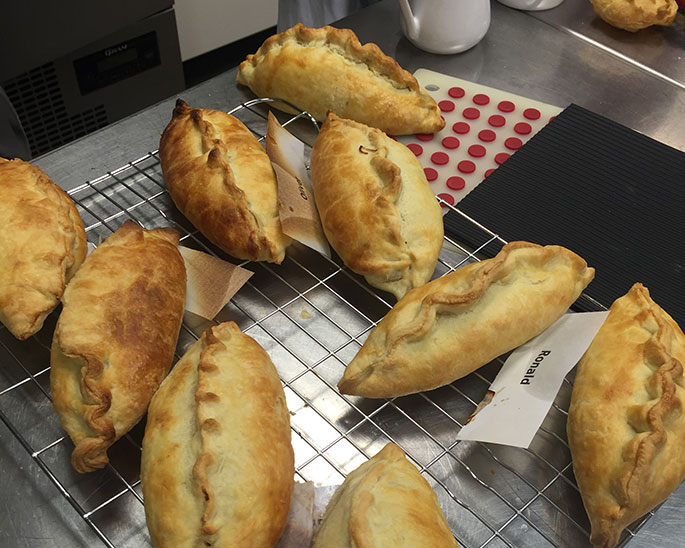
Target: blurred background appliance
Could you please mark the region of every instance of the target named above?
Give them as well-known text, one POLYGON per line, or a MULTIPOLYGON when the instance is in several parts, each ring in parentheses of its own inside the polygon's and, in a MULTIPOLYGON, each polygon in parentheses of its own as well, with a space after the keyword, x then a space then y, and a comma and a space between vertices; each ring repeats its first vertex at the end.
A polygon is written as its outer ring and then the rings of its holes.
POLYGON ((172 0, 98 0, 65 0, 61 2, 26 0, 9 3, 3 10, 3 31, 0 36, 0 84, 14 108, 26 135, 32 156, 37 156, 107 125, 184 89, 184 78, 177 29, 172 0))

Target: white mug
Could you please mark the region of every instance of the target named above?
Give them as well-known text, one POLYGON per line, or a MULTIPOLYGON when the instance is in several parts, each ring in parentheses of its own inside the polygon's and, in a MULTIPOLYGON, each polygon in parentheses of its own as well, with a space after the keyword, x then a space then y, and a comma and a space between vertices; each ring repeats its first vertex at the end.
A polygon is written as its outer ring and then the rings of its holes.
POLYGON ((553 8, 561 4, 564 0, 497 0, 502 4, 516 9, 532 11, 539 11, 553 8))
POLYGON ((401 12, 401 25, 402 31, 409 41, 419 48, 432 53, 447 54, 460 53, 474 46, 485 36, 490 24, 490 0, 399 0, 401 12))

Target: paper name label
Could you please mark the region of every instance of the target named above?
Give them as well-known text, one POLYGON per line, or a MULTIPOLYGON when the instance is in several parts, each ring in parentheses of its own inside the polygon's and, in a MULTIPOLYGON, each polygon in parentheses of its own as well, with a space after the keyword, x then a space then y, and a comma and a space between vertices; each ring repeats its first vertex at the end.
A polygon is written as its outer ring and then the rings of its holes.
POLYGON ((458 434, 457 439, 482 441, 527 448, 544 420, 560 388, 564 378, 580 359, 606 318, 609 312, 591 312, 587 313, 567 313, 542 333, 513 352, 506 361, 481 403, 458 434))
POLYGON ((330 258, 330 249, 323 230, 304 162, 304 143, 295 137, 282 127, 273 114, 269 111, 266 141, 266 150, 274 168, 278 184, 279 215, 283 232, 291 237, 330 258))

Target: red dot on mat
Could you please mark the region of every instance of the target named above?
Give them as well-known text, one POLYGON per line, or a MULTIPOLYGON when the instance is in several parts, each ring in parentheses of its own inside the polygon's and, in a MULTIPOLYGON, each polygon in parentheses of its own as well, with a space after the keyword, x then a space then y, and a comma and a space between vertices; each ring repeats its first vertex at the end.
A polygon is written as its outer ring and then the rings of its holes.
POLYGON ((515 132, 521 135, 526 135, 531 133, 532 129, 532 128, 529 123, 524 122, 520 122, 520 123, 515 124, 514 129, 515 132))
POLYGON ((426 178, 430 183, 438 178, 438 173, 435 169, 431 168, 425 168, 424 171, 426 178))
POLYGON ((423 147, 420 145, 416 143, 411 143, 407 145, 407 148, 413 152, 417 157, 420 156, 423 152, 423 147))
POLYGON ((557 116, 553 116, 549 118, 549 121, 551 121, 555 119, 556 117, 557 116))
POLYGON ((430 141, 434 138, 434 134, 417 134, 416 137, 418 140, 423 141, 425 142, 430 141))
POLYGON ((448 95, 451 97, 456 98, 460 98, 464 97, 465 93, 464 89, 460 87, 453 87, 448 90, 448 95))
POLYGON ((479 132, 478 136, 481 141, 486 142, 491 142, 495 140, 496 138, 496 133, 493 131, 488 129, 484 129, 479 132))
POLYGON ((495 162, 499 165, 503 164, 510 156, 508 153, 498 153, 495 157, 495 162))
POLYGON ((490 100, 489 96, 485 94, 476 94, 473 98, 473 102, 478 105, 482 105, 481 106, 489 104, 490 100))
POLYGON ((474 172, 476 167, 474 163, 475 162, 473 162, 469 160, 463 160, 458 163, 457 168, 461 173, 469 174, 474 172))
POLYGON ((465 181, 462 177, 456 176, 452 176, 447 179, 446 183, 447 187, 453 190, 462 190, 465 186, 465 181))
POLYGON ((541 114, 539 110, 534 108, 527 108, 529 109, 525 109, 523 113, 524 117, 530 120, 538 120, 541 116, 541 114))
POLYGON ((449 161, 449 155, 443 152, 436 152, 431 155, 431 162, 437 165, 444 165, 448 163, 449 161))
POLYGON ((512 112, 515 110, 515 106, 513 102, 509 101, 500 101, 502 102, 498 103, 498 107, 497 107, 499 111, 507 113, 512 112))
POLYGON ((460 134, 467 134, 470 130, 470 126, 468 123, 464 122, 458 122, 454 124, 452 128, 455 133, 460 134))
POLYGON ((439 109, 443 112, 450 112, 454 110, 455 108, 455 104, 451 101, 447 100, 443 100, 438 103, 439 109))
POLYGON ((463 116, 468 119, 473 120, 478 119, 480 116, 480 111, 476 108, 474 108, 470 107, 463 110, 463 116))
POLYGON ((511 150, 517 150, 521 147, 523 143, 522 143, 521 139, 514 137, 510 137, 505 140, 505 147, 511 150))
POLYGON ((489 117, 488 121, 489 125, 490 125, 494 127, 500 127, 504 126, 506 122, 504 117, 500 115, 494 115, 489 117))
POLYGON ((495 168, 490 168, 492 169, 489 169, 485 172, 484 177, 486 177, 486 178, 492 174, 495 170, 495 168))
POLYGON ((460 142, 458 138, 449 136, 450 137, 445 137, 442 141, 442 146, 448 149, 455 149, 459 147, 460 146, 460 142))
MULTIPOLYGON (((439 198, 446 202, 450 205, 454 205, 455 201, 454 197, 449 194, 445 193, 441 193, 439 194, 438 195, 438 199, 439 198)), ((446 207, 445 204, 441 204, 442 207, 446 207)))
POLYGON ((474 144, 469 147, 468 150, 469 155, 473 157, 480 158, 486 155, 486 150, 483 146, 478 144, 474 144))

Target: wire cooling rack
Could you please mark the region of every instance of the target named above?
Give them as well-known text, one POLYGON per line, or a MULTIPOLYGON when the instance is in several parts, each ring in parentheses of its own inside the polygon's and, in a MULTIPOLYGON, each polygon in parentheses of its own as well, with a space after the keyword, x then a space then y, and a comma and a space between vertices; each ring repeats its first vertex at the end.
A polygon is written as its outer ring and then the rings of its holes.
MULTIPOLYGON (((452 384, 430 392, 382 401, 341 395, 335 387, 345 367, 392 304, 391 297, 368 286, 363 279, 345 268, 337 257, 330 259, 295 243, 282 265, 237 262, 255 273, 212 323, 186 312, 176 352, 177 359, 211 324, 231 320, 266 349, 280 373, 290 410, 297 479, 323 486, 341 484, 345 476, 391 441, 402 447, 437 493, 439 502, 460 545, 466 548, 580 548, 589 546, 589 525, 573 476, 565 428, 573 378, 567 378, 529 450, 455 439, 458 431, 478 405, 503 362, 499 359, 452 384)), ((139 474, 144 420, 109 450, 110 463, 105 469, 85 475, 74 473, 69 462, 73 445, 61 429, 49 397, 49 347, 57 316, 54 312, 39 334, 24 342, 16 341, 4 326, 0 331, 0 417, 31 457, 106 546, 119 548, 149 546, 139 474)), ((131 217, 147 229, 170 225, 181 232, 181 244, 233 261, 210 243, 176 210, 164 184, 158 154, 154 151, 69 192, 83 218, 89 241, 96 245, 131 217)), ((469 249, 447 236, 436 270, 436 278, 476 259, 484 251, 496 251, 506 242, 468 217, 483 235, 478 245, 469 249)), ((266 107, 253 100, 232 110, 261 140, 266 133, 266 107)), ((622 545, 628 542, 650 515, 623 532, 622 545)), ((284 122, 295 122, 303 113, 284 122)))

